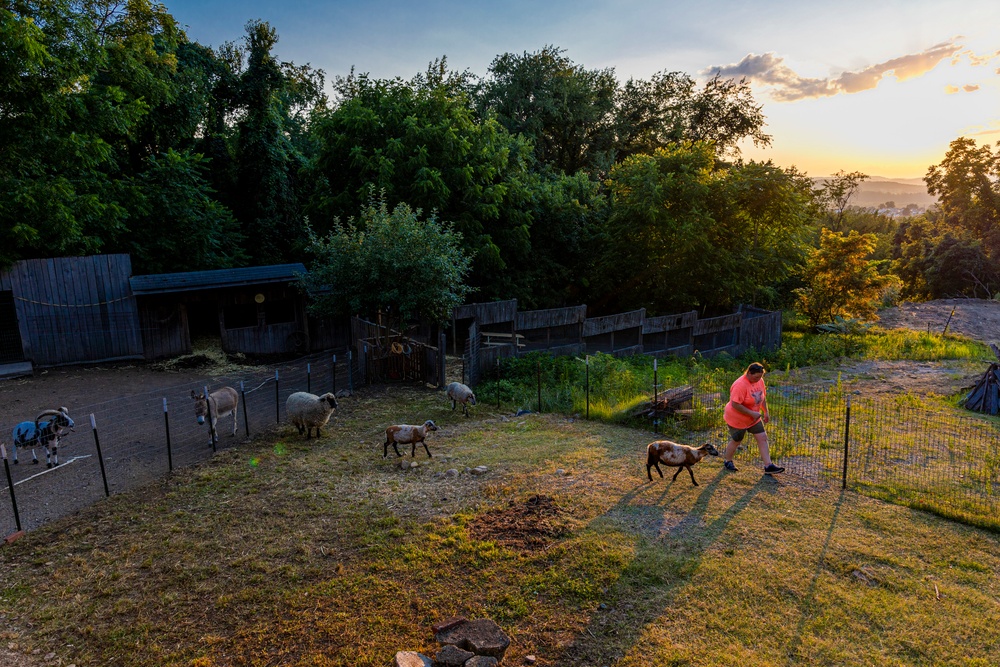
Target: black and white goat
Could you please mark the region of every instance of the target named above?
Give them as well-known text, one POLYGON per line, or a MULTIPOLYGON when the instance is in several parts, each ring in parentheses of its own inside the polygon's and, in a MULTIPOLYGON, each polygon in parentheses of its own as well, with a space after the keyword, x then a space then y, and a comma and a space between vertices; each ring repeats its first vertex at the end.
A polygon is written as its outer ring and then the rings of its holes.
POLYGON ((69 415, 67 408, 62 407, 57 410, 46 410, 39 414, 35 421, 26 421, 19 423, 12 431, 13 445, 13 463, 18 464, 17 447, 31 448, 33 465, 39 463, 34 447, 40 446, 45 450, 47 468, 51 468, 59 464, 57 455, 59 441, 65 434, 74 429, 75 423, 69 415))

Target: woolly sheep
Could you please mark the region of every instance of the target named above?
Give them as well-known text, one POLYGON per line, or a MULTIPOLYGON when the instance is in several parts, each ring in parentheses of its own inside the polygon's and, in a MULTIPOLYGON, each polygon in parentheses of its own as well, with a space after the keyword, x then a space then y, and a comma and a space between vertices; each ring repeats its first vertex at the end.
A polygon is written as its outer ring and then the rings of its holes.
POLYGON ((306 438, 310 439, 312 427, 316 429, 316 438, 321 437, 320 428, 325 426, 337 405, 336 397, 329 392, 319 396, 306 392, 295 392, 290 395, 286 402, 286 412, 291 422, 297 427, 299 434, 306 434, 306 438))
POLYGON ((385 432, 386 436, 383 458, 387 457, 388 445, 392 445, 398 457, 401 455, 396 444, 412 444, 411 457, 415 457, 416 444, 423 444, 429 458, 431 455, 425 441, 428 432, 439 430, 432 420, 428 420, 419 426, 402 424, 388 427, 385 432))
POLYGON ((477 404, 475 395, 471 389, 466 385, 458 382, 453 382, 447 385, 447 398, 452 401, 453 412, 456 408, 457 403, 463 403, 463 412, 465 416, 469 416, 468 406, 470 403, 474 406, 477 404))
POLYGON ((650 482, 652 481, 651 468, 655 467, 662 479, 663 475, 658 463, 678 468, 672 479, 673 482, 682 469, 686 468, 691 476, 692 483, 697 486, 692 470, 692 466, 702 460, 706 454, 718 456, 719 452, 712 444, 706 443, 696 447, 674 443, 668 440, 661 440, 650 443, 647 447, 647 474, 650 482))

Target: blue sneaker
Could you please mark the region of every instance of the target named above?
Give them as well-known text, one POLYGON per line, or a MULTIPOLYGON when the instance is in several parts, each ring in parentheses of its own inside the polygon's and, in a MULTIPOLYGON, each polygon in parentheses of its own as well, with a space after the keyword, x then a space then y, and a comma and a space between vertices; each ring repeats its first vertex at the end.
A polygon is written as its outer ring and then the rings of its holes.
POLYGON ((737 472, 739 470, 738 469, 733 461, 725 461, 724 464, 724 468, 729 471, 733 472, 737 472))
POLYGON ((764 468, 764 474, 775 474, 784 472, 786 468, 775 465, 772 463, 764 468))

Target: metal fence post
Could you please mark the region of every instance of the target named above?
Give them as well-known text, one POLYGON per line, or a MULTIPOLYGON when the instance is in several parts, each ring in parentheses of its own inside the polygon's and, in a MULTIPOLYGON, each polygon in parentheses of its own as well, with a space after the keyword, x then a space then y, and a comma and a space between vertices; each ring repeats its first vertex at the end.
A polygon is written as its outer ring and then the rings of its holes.
POLYGON ((102 453, 97 429, 95 416, 92 412, 90 415, 90 420, 101 472, 106 497, 110 496, 105 466, 102 453))
POLYGON ((279 382, 279 374, 278 370, 275 370, 275 397, 276 419, 276 424, 280 424, 280 405, 279 382))
POLYGON ((250 433, 248 419, 248 415, 245 392, 244 382, 242 379, 240 382, 240 390, 243 406, 243 411, 246 437, 249 441, 250 437, 250 433))
POLYGON ((337 358, 336 354, 332 355, 331 378, 331 393, 336 394, 336 384, 337 358))
POLYGON ((500 378, 500 360, 498 357, 496 361, 497 391, 497 409, 500 410, 501 406, 501 401, 500 378))
POLYGON ((657 360, 655 357, 653 361, 654 379, 654 391, 653 414, 654 433, 658 433, 658 389, 657 360))
POLYGON ((842 489, 847 489, 848 460, 849 454, 849 437, 851 406, 851 397, 849 393, 847 396, 845 421, 844 440, 844 453, 843 464, 842 485, 842 489))
POLYGON ((311 393, 311 363, 307 363, 307 392, 311 393))
POLYGON ((168 411, 168 402, 165 396, 163 399, 163 405, 166 441, 166 445, 168 457, 168 469, 171 473, 173 471, 172 456, 172 451, 170 437, 170 433, 168 411))
POLYGON ((586 365, 585 373, 586 395, 586 417, 589 421, 590 394, 589 377, 589 354, 585 358, 585 367, 586 365))
POLYGON ((4 445, 0 445, 0 455, 2 455, 11 501, 13 511, 17 530, 20 531, 22 530, 15 494, 13 483, 8 460, 6 450, 4 445))

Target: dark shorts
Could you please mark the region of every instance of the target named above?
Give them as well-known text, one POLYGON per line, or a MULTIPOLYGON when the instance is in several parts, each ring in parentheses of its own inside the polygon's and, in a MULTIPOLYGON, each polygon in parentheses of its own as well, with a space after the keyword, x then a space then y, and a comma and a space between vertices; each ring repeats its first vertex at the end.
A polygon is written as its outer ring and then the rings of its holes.
POLYGON ((740 429, 729 427, 729 431, 731 439, 736 442, 741 442, 746 432, 754 434, 763 433, 765 430, 763 421, 758 421, 754 424, 746 429, 740 429))

